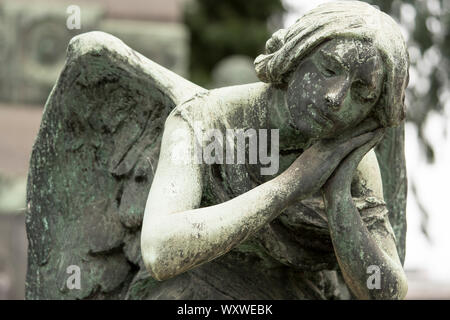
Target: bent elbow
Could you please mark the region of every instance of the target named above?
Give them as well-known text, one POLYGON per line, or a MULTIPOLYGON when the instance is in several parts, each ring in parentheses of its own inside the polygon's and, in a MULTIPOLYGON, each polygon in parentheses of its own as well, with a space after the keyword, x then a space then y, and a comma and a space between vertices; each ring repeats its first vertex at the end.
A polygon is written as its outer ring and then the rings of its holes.
POLYGON ((398 291, 397 298, 399 300, 404 300, 407 294, 408 290, 408 284, 406 274, 403 272, 399 277, 397 283, 397 293, 398 291))
POLYGON ((384 299, 395 300, 403 300, 406 296, 408 289, 408 287, 406 275, 402 269, 401 271, 395 272, 397 273, 391 281, 391 285, 388 285, 388 290, 385 290, 384 299))
POLYGON ((402 273, 398 274, 384 285, 384 288, 380 288, 378 293, 372 292, 375 294, 371 296, 372 299, 391 300, 401 300, 405 299, 408 289, 407 279, 405 273, 401 272, 402 273))
POLYGON ((143 262, 147 270, 154 279, 160 281, 166 280, 176 275, 175 273, 171 271, 174 267, 169 264, 170 259, 167 258, 167 252, 162 248, 166 247, 164 239, 158 239, 155 237, 145 237, 142 234, 141 239, 141 251, 143 262))

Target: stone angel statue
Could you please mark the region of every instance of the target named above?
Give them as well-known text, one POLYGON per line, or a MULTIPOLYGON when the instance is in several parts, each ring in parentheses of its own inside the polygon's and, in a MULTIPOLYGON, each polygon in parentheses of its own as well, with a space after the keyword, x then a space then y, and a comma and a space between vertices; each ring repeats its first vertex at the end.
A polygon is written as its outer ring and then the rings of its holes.
POLYGON ((388 299, 403 299, 408 289, 404 271, 406 182, 403 127, 409 62, 406 47, 398 26, 388 15, 364 2, 330 2, 308 12, 289 28, 278 30, 267 42, 265 52, 256 58, 255 65, 260 82, 211 90, 203 89, 145 58, 111 35, 93 32, 77 36, 69 44, 65 66, 47 101, 40 130, 32 152, 27 194, 27 229, 29 241, 29 262, 26 287, 28 299, 388 299), (266 162, 254 158, 264 149, 278 163, 269 170, 266 162), (244 144, 229 142, 229 132, 244 133, 244 144), (224 161, 230 159, 243 150, 240 161, 224 161), (258 144, 251 133, 260 133, 258 144))

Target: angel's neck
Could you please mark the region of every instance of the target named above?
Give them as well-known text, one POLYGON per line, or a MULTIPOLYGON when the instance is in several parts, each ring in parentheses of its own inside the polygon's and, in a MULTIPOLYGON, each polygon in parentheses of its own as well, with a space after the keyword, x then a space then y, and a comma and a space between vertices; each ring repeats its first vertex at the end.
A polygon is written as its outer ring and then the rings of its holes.
POLYGON ((309 139, 297 129, 293 125, 294 122, 286 101, 286 91, 275 87, 276 86, 271 85, 267 89, 262 100, 266 104, 265 107, 267 111, 267 118, 269 129, 279 129, 280 145, 280 150, 305 149, 310 143, 309 139))

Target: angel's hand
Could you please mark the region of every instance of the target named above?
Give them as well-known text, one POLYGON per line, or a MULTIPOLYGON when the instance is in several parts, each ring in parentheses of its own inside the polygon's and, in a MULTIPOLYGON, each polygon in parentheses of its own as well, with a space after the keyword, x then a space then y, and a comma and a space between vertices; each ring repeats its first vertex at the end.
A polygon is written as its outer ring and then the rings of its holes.
POLYGON ((395 238, 389 222, 389 218, 386 214, 368 228, 361 217, 361 213, 354 204, 351 193, 351 184, 354 173, 365 154, 381 140, 384 134, 384 129, 378 129, 371 140, 352 152, 342 161, 322 188, 331 239, 333 244, 335 254, 341 270, 344 280, 354 295, 360 299, 403 299, 407 291, 407 281, 396 248, 395 238), (381 275, 379 290, 372 290, 367 286, 368 276, 366 272, 370 266, 379 266, 381 275))
POLYGON ((296 181, 290 200, 294 201, 305 198, 313 194, 319 190, 347 155, 353 151, 369 143, 377 136, 375 130, 378 124, 371 120, 367 120, 336 138, 322 140, 316 143, 302 153, 283 174, 291 180, 296 181))
POLYGON ((360 162, 363 158, 384 136, 385 130, 380 128, 374 131, 372 138, 352 152, 346 157, 343 160, 335 170, 323 186, 322 191, 326 203, 334 203, 337 199, 342 198, 342 195, 351 196, 350 192, 351 188, 351 183, 356 170, 360 162))

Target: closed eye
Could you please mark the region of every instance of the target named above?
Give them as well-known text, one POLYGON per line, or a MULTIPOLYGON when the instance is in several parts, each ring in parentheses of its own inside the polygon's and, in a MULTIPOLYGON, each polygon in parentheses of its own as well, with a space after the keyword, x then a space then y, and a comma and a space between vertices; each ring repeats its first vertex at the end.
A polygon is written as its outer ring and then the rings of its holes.
POLYGON ((336 75, 336 73, 333 69, 326 67, 322 67, 322 72, 325 76, 330 77, 336 75))
POLYGON ((338 68, 326 62, 320 61, 322 62, 316 63, 316 65, 320 73, 324 76, 327 77, 332 77, 338 75, 338 68))
POLYGON ((357 81, 353 83, 351 91, 353 96, 355 98, 364 102, 373 102, 376 100, 377 96, 377 91, 372 88, 366 84, 361 81, 357 81))
POLYGON ((328 55, 330 54, 325 54, 324 52, 320 52, 319 58, 316 65, 318 66, 320 71, 324 76, 329 77, 335 76, 340 74, 342 72, 343 68, 343 67, 339 61, 333 56, 328 55))

